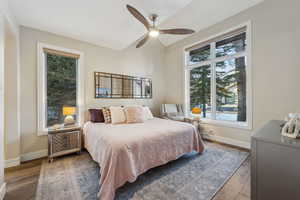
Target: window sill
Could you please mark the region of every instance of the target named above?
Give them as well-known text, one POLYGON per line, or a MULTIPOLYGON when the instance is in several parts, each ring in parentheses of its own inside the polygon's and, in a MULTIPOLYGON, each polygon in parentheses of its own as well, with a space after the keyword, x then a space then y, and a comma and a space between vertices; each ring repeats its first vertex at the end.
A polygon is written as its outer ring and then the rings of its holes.
MULTIPOLYGON (((41 130, 39 130, 37 135, 40 136, 47 136, 49 131, 53 130, 53 127, 47 127, 49 128, 44 128, 41 130)), ((72 126, 66 127, 63 126, 63 124, 59 124, 61 125, 60 128, 59 128, 55 130, 64 129, 69 129, 67 128, 73 129, 71 128, 81 127, 81 124, 77 122, 72 126)))
POLYGON ((232 128, 242 129, 247 130, 252 130, 252 126, 248 125, 250 124, 246 122, 235 122, 225 121, 209 119, 201 118, 201 122, 199 123, 204 124, 205 124, 221 126, 232 128))

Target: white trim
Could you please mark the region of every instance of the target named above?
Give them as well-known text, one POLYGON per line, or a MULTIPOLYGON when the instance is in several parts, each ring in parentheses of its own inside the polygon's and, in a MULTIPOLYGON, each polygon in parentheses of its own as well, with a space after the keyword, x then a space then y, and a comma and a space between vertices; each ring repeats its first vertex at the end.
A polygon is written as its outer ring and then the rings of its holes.
POLYGON ((13 167, 16 166, 20 165, 20 157, 16 157, 18 158, 8 159, 10 160, 5 160, 5 168, 13 167))
POLYGON ((227 127, 240 129, 251 130, 251 128, 249 127, 247 122, 228 121, 222 120, 209 119, 205 118, 201 118, 201 123, 204 124, 210 124, 214 125, 227 127))
MULTIPOLYGON (((210 63, 211 75, 211 102, 216 102, 217 100, 215 93, 216 95, 216 60, 215 62, 216 56, 216 52, 215 47, 216 49, 216 43, 214 42, 210 44, 211 52, 211 58, 212 62, 210 63)), ((216 105, 215 103, 211 103, 212 107, 211 108, 212 114, 212 118, 215 119, 216 115, 216 105)))
MULTIPOLYGON (((251 21, 247 22, 239 25, 226 30, 222 32, 212 36, 205 39, 183 47, 183 54, 184 62, 183 60, 184 82, 184 87, 185 91, 184 94, 185 112, 187 116, 189 109, 190 111, 189 105, 190 100, 189 87, 189 74, 191 69, 202 66, 208 64, 214 63, 214 61, 225 60, 232 58, 240 57, 246 55, 246 92, 247 96, 246 101, 247 117, 246 115, 247 122, 231 122, 212 119, 202 119, 206 123, 213 124, 230 127, 235 128, 240 128, 245 129, 252 130, 253 124, 252 95, 252 54, 252 36, 251 21), (245 52, 239 53, 232 56, 226 56, 218 58, 212 58, 208 61, 206 61, 195 64, 188 65, 187 58, 189 53, 185 49, 195 45, 212 39, 223 35, 227 33, 243 27, 246 26, 246 41, 247 47, 245 52)), ((215 89, 215 85, 214 80, 211 86, 211 93, 214 94, 215 89)), ((214 66, 211 66, 211 69, 214 70, 214 66)), ((211 100, 215 100, 212 97, 211 100)))
POLYGON ((21 155, 21 162, 29 161, 32 160, 45 157, 48 156, 48 150, 46 149, 38 151, 35 152, 32 152, 24 154, 21 155))
POLYGON ((194 43, 187 45, 183 47, 183 51, 188 48, 196 45, 199 44, 203 43, 209 40, 211 40, 215 38, 219 37, 235 30, 241 28, 245 26, 247 26, 251 25, 251 20, 250 20, 246 22, 233 27, 227 29, 214 35, 208 37, 200 41, 198 41, 194 43))
POLYGON ((35 152, 32 152, 24 154, 23 154, 19 157, 13 159, 5 160, 5 168, 7 168, 17 166, 21 164, 21 162, 29 161, 32 160, 40 158, 47 157, 48 155, 48 150, 46 149, 38 151, 35 152))
POLYGON ((84 121, 84 83, 85 85, 84 76, 84 53, 80 51, 56 46, 38 42, 37 47, 37 81, 38 89, 37 87, 38 99, 38 115, 37 122, 38 136, 47 135, 47 129, 45 124, 46 120, 45 112, 46 113, 45 107, 46 103, 46 91, 45 64, 45 54, 43 49, 46 48, 69 53, 76 54, 80 55, 78 62, 77 86, 77 98, 78 116, 79 114, 78 121, 79 125, 82 125, 84 121))
POLYGON ((210 140, 219 142, 235 146, 247 149, 249 149, 250 151, 251 147, 250 142, 246 142, 238 140, 232 139, 227 137, 223 137, 214 135, 204 134, 203 137, 204 139, 208 139, 210 140))
POLYGON ((251 21, 248 21, 246 27, 247 25, 246 34, 246 43, 248 46, 246 49, 247 54, 246 61, 247 66, 246 67, 246 95, 247 93, 246 104, 247 116, 246 116, 249 130, 252 130, 253 126, 253 105, 252 80, 252 67, 253 69, 252 62, 252 25, 251 21))
POLYGON ((6 183, 3 183, 0 189, 0 200, 3 200, 5 196, 6 192, 6 183))
MULTIPOLYGON (((214 63, 220 62, 232 59, 241 57, 246 56, 247 56, 247 51, 243 51, 245 52, 239 52, 233 55, 228 55, 220 57, 212 57, 211 59, 204 61, 198 62, 200 63, 188 64, 186 65, 186 69, 191 69, 207 65, 209 65, 213 62, 214 63)), ((211 52, 215 52, 215 49, 211 47, 211 52)))

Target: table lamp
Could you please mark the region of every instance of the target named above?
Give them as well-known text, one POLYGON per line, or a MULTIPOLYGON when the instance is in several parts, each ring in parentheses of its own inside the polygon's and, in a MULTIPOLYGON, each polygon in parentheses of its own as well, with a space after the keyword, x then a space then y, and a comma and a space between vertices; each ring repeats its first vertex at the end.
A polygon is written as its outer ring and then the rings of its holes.
POLYGON ((76 107, 63 107, 63 115, 66 116, 64 120, 64 126, 68 126, 76 124, 75 123, 75 119, 74 121, 73 115, 75 115, 76 111, 76 107))
POLYGON ((200 110, 202 109, 198 107, 194 107, 192 110, 192 114, 197 115, 195 118, 196 120, 200 120, 200 115, 202 110, 200 110))

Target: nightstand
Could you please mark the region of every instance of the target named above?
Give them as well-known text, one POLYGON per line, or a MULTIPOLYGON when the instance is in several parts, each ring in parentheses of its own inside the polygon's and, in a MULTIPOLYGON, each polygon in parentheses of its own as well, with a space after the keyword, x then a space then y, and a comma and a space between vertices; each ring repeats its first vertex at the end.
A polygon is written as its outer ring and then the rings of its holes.
POLYGON ((53 130, 49 130, 48 133, 48 156, 49 162, 52 162, 54 157, 65 155, 70 153, 79 152, 80 154, 81 148, 81 127, 75 126, 77 127, 64 128, 53 130))

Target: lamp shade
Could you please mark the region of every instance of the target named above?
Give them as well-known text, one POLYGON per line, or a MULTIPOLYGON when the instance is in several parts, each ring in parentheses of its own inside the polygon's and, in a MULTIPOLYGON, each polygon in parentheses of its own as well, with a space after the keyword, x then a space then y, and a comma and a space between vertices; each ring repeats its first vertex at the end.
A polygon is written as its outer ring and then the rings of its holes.
POLYGON ((63 114, 64 116, 69 115, 74 115, 76 111, 76 107, 63 107, 63 114))
POLYGON ((201 114, 201 110, 202 112, 201 108, 197 107, 194 107, 192 110, 192 114, 201 114))

